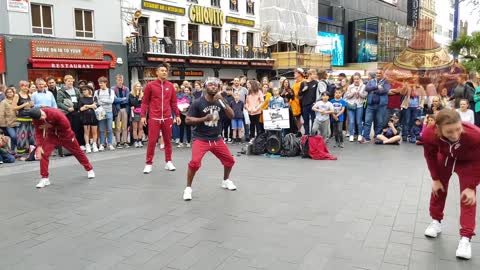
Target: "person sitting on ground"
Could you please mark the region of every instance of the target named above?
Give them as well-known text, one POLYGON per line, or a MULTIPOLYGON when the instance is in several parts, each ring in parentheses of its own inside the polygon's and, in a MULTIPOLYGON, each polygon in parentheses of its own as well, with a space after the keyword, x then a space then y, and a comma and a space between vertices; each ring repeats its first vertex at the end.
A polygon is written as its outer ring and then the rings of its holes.
POLYGON ((11 148, 9 144, 10 139, 7 137, 3 135, 3 132, 0 128, 0 164, 7 163, 13 163, 15 162, 15 158, 11 153, 11 148))
POLYGON ((460 102, 460 108, 455 110, 460 114, 460 115, 463 122, 472 123, 470 124, 475 124, 475 116, 473 111, 469 109, 469 103, 467 99, 461 99, 460 102))
POLYGON ((375 144, 378 144, 399 145, 402 138, 400 135, 401 133, 401 127, 399 123, 399 118, 395 113, 391 118, 387 125, 377 137, 375 144))
POLYGON ((312 129, 312 135, 318 134, 322 136, 326 143, 330 137, 331 132, 330 127, 330 115, 334 113, 334 108, 332 103, 327 100, 329 100, 329 96, 327 92, 321 93, 321 101, 316 102, 312 109, 312 110, 316 112, 315 120, 312 129))
POLYGON ((409 142, 412 143, 417 143, 417 141, 421 141, 420 135, 423 126, 421 117, 417 117, 415 120, 415 122, 410 131, 411 137, 410 135, 409 142))

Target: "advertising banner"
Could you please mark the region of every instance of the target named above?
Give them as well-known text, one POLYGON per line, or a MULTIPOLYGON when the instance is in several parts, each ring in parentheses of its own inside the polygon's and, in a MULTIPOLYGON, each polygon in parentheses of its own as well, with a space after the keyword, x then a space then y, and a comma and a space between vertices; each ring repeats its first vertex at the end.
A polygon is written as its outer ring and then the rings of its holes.
POLYGON ((378 59, 377 54, 378 56, 378 49, 377 40, 364 39, 360 39, 358 45, 358 63, 369 62, 376 62, 378 59))
POLYGON ((325 32, 318 32, 317 43, 318 47, 317 52, 322 53, 329 54, 332 56, 331 61, 332 66, 344 66, 344 36, 340 34, 331 33, 325 32))

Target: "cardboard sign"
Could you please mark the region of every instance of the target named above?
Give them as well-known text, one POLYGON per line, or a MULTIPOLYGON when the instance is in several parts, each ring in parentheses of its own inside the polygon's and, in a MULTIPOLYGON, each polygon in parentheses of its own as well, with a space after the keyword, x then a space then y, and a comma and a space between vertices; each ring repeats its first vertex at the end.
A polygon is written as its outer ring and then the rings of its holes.
POLYGON ((280 109, 271 109, 263 110, 263 115, 264 129, 267 130, 271 130, 286 129, 290 128, 289 122, 289 112, 288 108, 284 108, 280 109))

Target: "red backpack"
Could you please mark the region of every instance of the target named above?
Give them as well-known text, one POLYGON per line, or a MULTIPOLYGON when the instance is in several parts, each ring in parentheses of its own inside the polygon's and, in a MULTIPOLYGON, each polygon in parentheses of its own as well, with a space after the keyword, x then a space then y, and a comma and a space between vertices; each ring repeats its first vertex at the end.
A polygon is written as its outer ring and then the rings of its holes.
POLYGON ((328 150, 322 137, 318 135, 312 136, 310 136, 304 135, 301 142, 303 155, 304 157, 308 157, 315 160, 337 160, 337 158, 331 155, 328 150))

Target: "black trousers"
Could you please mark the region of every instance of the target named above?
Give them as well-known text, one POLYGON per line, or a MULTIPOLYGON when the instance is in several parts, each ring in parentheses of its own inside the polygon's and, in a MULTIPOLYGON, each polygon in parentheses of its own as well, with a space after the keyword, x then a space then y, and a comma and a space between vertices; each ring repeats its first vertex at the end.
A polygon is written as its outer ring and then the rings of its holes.
POLYGON ((84 135, 84 131, 80 116, 80 113, 77 111, 73 111, 75 112, 71 112, 66 115, 70 123, 72 129, 79 144, 80 145, 85 145, 84 135))

